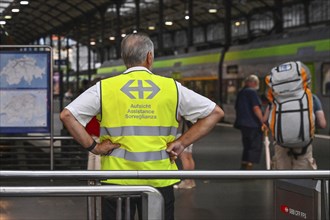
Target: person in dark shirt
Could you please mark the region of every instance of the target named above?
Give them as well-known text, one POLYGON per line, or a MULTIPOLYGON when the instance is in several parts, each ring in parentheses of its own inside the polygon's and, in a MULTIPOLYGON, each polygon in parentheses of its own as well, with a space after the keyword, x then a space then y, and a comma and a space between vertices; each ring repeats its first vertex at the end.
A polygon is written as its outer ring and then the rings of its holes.
POLYGON ((236 114, 236 118, 235 122, 234 127, 239 129, 241 131, 243 147, 243 151, 241 165, 241 169, 253 169, 253 164, 261 162, 260 161, 263 143, 262 145, 263 136, 262 129, 264 126, 265 128, 263 114, 261 108, 261 101, 256 91, 259 89, 259 78, 255 75, 249 75, 245 80, 245 85, 243 89, 239 91, 237 97, 235 106, 236 114))

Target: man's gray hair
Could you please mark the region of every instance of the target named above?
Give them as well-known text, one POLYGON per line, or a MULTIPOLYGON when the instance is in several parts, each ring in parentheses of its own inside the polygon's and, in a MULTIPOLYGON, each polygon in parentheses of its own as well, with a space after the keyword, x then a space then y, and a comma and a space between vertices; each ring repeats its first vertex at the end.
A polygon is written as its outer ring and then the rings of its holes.
POLYGON ((152 56, 154 56, 154 47, 153 43, 150 38, 146 35, 141 33, 137 33, 133 34, 128 35, 122 40, 121 45, 121 55, 126 66, 127 68, 141 65, 146 59, 147 57, 148 52, 151 52, 152 56))
POLYGON ((259 83, 259 79, 257 75, 251 74, 253 75, 250 75, 245 78, 245 82, 255 82, 259 83))

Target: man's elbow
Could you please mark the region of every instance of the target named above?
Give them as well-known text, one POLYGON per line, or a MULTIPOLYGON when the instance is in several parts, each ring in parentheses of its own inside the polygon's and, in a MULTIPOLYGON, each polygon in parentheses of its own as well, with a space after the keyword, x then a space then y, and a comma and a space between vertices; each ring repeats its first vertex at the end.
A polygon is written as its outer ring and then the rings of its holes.
POLYGON ((253 107, 253 111, 256 115, 261 114, 262 114, 262 110, 261 110, 260 106, 257 105, 253 107))
POLYGON ((325 129, 327 126, 326 122, 324 121, 320 122, 319 121, 318 125, 321 129, 325 129))
POLYGON ((60 120, 63 122, 67 121, 72 115, 70 111, 66 109, 64 109, 60 114, 60 120))
POLYGON ((317 125, 318 127, 323 129, 327 127, 327 124, 324 113, 323 111, 318 111, 315 113, 317 125))
POLYGON ((216 115, 217 119, 217 121, 219 121, 223 119, 224 115, 224 112, 217 104, 214 110, 214 114, 216 115))

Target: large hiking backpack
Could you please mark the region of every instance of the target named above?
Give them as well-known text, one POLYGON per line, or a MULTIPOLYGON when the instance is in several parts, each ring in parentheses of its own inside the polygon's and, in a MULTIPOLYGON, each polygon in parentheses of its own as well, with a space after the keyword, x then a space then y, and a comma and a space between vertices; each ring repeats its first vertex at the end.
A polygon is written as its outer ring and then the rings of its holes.
POLYGON ((308 67, 299 61, 295 62, 288 62, 275 67, 271 70, 271 74, 266 77, 266 83, 269 87, 267 96, 272 105, 268 121, 274 139, 280 146, 290 148, 303 147, 306 152, 307 146, 313 141, 315 127, 314 123, 313 100, 311 91, 308 87, 310 80, 310 73, 308 67))

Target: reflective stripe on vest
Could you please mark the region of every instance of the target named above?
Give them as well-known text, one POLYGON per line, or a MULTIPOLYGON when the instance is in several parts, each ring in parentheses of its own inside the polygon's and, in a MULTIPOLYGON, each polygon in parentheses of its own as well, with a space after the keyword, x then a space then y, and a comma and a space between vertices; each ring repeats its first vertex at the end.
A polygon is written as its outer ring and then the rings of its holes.
POLYGON ((121 127, 111 128, 106 128, 102 127, 101 130, 101 136, 108 135, 113 136, 111 137, 120 136, 166 136, 171 135, 175 136, 177 133, 177 129, 176 127, 172 127, 154 126, 153 127, 149 126, 125 126, 121 127))
POLYGON ((161 160, 169 158, 169 157, 168 153, 164 150, 152 152, 131 152, 124 150, 126 149, 119 148, 118 149, 114 149, 111 154, 111 156, 125 159, 131 161, 139 162, 150 161, 161 160))

